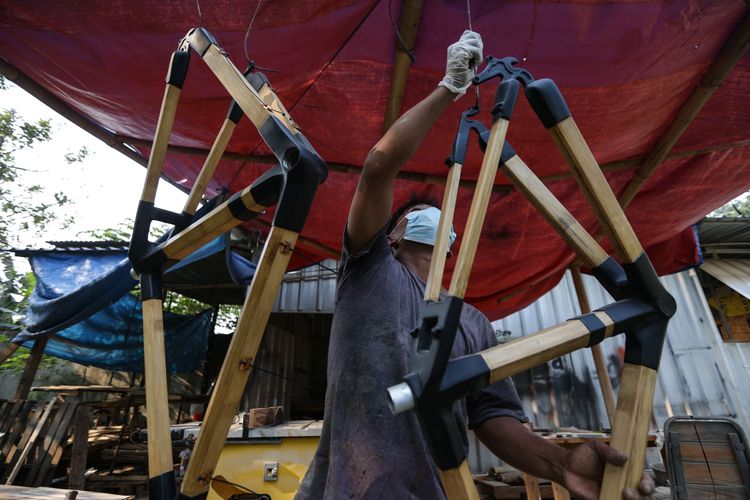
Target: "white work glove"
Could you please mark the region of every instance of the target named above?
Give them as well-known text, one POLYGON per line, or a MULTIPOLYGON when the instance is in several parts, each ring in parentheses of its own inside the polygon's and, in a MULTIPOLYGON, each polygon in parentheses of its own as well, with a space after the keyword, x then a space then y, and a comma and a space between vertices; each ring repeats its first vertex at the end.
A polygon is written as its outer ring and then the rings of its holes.
POLYGON ((475 69, 481 62, 483 58, 483 44, 481 36, 477 33, 466 29, 458 41, 448 47, 447 54, 446 75, 438 85, 446 88, 452 92, 457 94, 455 100, 459 99, 467 90, 475 73, 475 69))

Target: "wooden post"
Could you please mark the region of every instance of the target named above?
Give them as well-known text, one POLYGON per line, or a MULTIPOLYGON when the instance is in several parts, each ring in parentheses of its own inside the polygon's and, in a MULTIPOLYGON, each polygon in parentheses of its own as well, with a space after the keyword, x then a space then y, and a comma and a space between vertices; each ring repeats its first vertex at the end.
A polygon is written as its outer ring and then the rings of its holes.
MULTIPOLYGON (((149 486, 155 483, 159 483, 159 488, 168 488, 170 480, 174 490, 173 469, 173 462, 171 442, 166 363, 165 354, 162 300, 158 298, 150 298, 142 301, 143 312, 144 374, 146 381, 146 402, 148 441, 149 486)), ((141 275, 142 293, 145 276, 141 275)))
MULTIPOLYGON (((609 376, 606 365, 606 361, 600 344, 595 344, 591 349, 597 373, 599 384, 609 421, 611 426, 614 419, 614 415, 616 407, 616 402, 613 388, 609 376)), ((570 268, 581 314, 586 314, 591 312, 580 269, 577 265, 572 265, 570 268)))
POLYGON ((45 347, 49 338, 46 336, 43 337, 37 337, 31 350, 30 356, 27 360, 25 367, 18 384, 17 390, 13 399, 27 399, 44 352, 45 347))
POLYGON ((70 472, 68 486, 71 489, 81 490, 85 489, 85 475, 87 462, 90 410, 88 406, 83 405, 79 405, 76 411, 76 418, 74 430, 74 435, 71 453, 70 472))
POLYGON ((685 102, 667 129, 659 139, 650 153, 642 162, 640 166, 624 189, 620 197, 620 206, 627 207, 637 194, 642 186, 663 160, 709 99, 718 88, 729 73, 750 48, 750 13, 746 13, 725 43, 714 61, 693 92, 685 102))
POLYGON ((387 131, 399 116, 402 104, 411 61, 410 51, 414 49, 424 0, 404 0, 401 11, 399 30, 401 41, 396 37, 396 51, 392 70, 390 91, 385 112, 383 128, 383 134, 387 131), (404 46, 400 46, 402 41, 404 46))
POLYGON ((56 402, 57 397, 53 397, 48 403, 43 413, 37 423, 22 452, 6 481, 5 485, 11 485, 20 471, 26 459, 40 434, 43 427, 50 414, 51 411, 56 402))
POLYGON ((257 269, 247 293, 238 324, 213 391, 199 435, 181 487, 181 493, 189 497, 199 495, 207 491, 222 449, 226 440, 228 431, 251 372, 268 320, 297 238, 297 233, 273 226, 266 241, 257 269))
POLYGON ((478 492, 473 480, 473 477, 470 471, 467 460, 464 460, 457 469, 453 469, 440 471, 441 482, 445 491, 447 498, 451 500, 479 500, 478 492))
POLYGON ((454 163, 449 170, 447 181, 442 204, 436 240, 432 255, 424 297, 424 301, 435 301, 439 300, 445 263, 450 244, 450 236, 462 165, 458 163, 454 163))
POLYGON ((235 122, 227 118, 224 122, 207 156, 203 166, 184 205, 183 212, 192 215, 194 214, 199 204, 218 163, 223 154, 236 126, 235 122))
POLYGON ((4 345, 0 351, 0 365, 6 361, 22 344, 12 342, 8 342, 8 343, 4 345))

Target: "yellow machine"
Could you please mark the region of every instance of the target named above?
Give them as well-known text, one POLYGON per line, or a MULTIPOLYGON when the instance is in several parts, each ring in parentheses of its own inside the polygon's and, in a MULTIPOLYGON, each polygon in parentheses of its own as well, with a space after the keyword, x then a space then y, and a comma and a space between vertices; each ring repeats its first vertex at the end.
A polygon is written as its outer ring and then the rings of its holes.
MULTIPOLYGON (((218 500, 229 497, 228 492, 234 494, 250 490, 256 493, 269 495, 274 500, 292 500, 313 458, 318 445, 322 421, 291 421, 278 425, 244 431, 241 424, 233 424, 228 434, 226 443, 222 450, 208 495, 208 500, 218 500)), ((185 437, 192 435, 197 437, 199 426, 185 430, 185 437)))

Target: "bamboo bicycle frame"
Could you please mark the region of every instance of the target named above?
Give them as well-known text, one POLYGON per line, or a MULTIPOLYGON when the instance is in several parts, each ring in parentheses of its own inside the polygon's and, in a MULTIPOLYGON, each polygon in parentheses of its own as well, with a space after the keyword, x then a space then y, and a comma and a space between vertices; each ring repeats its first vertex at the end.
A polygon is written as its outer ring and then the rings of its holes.
POLYGON ((237 328, 215 386, 197 442, 182 484, 180 497, 198 497, 207 491, 231 422, 248 379, 274 302, 300 231, 303 226, 318 186, 326 177, 327 167, 301 133, 262 74, 249 71, 244 75, 236 68, 208 32, 201 28, 190 31, 173 55, 129 252, 133 267, 141 276, 144 323, 144 349, 149 440, 149 489, 151 498, 175 498, 169 423, 161 295, 161 272, 168 264, 186 257, 206 243, 245 221, 261 215, 266 208, 276 204, 277 210, 243 306, 237 328), (180 93, 186 75, 190 49, 199 54, 233 98, 228 115, 217 136, 181 214, 155 208, 154 201, 180 93), (245 113, 279 161, 279 165, 263 174, 252 184, 211 210, 196 210, 236 125, 245 113), (149 226, 154 219, 170 223, 176 227, 164 242, 154 243, 148 241, 149 226))
MULTIPOLYGON (((613 426, 612 446, 630 456, 625 466, 606 465, 601 498, 617 500, 625 487, 637 487, 641 474, 657 369, 667 324, 676 309, 673 299, 662 286, 590 151, 576 126, 556 85, 549 79, 534 81, 528 72, 514 67, 515 59, 508 58, 500 60, 490 57, 485 71, 475 78, 475 85, 496 76, 502 77, 493 114, 495 122, 490 133, 478 183, 450 292, 451 296, 463 298, 486 207, 482 193, 491 191, 499 160, 504 173, 541 213, 618 302, 511 343, 448 361, 461 309, 437 311, 429 301, 424 309, 411 372, 404 378, 404 382, 388 389, 394 411, 398 413, 416 407, 441 475, 442 484, 449 499, 478 499, 468 466, 456 421, 445 417, 451 410, 453 401, 483 387, 578 349, 593 346, 616 333, 626 332, 625 369, 613 426), (565 157, 623 263, 623 268, 606 253, 523 162, 509 144, 502 145, 508 121, 503 124, 497 116, 514 105, 516 91, 501 90, 511 82, 524 84, 527 99, 565 157)), ((441 215, 441 230, 450 227, 451 206, 450 211, 441 215)), ((443 271, 431 270, 431 279, 440 279, 443 271)), ((438 238, 448 238, 440 231, 438 238)))

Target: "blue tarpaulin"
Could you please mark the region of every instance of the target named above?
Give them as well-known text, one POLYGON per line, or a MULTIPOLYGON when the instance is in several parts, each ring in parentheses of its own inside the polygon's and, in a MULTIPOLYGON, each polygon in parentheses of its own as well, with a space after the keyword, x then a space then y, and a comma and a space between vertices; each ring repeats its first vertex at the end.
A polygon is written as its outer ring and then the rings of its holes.
MULTIPOLYGON (((66 252, 58 250, 49 252, 39 251, 29 252, 29 259, 37 281, 24 322, 26 327, 13 341, 30 344, 38 336, 49 336, 44 353, 79 363, 109 369, 136 372, 143 372, 143 342, 142 311, 140 301, 129 292, 137 283, 130 275, 131 266, 124 252, 66 252)), ((164 312, 164 319, 167 368, 170 373, 186 372, 198 368, 204 359, 210 326, 211 311, 207 310, 199 314, 188 316, 164 312)), ((255 269, 254 263, 232 253, 227 261, 231 273, 242 284, 248 284, 255 269)), ((224 237, 214 240, 172 268, 180 268, 225 250, 224 237)))

